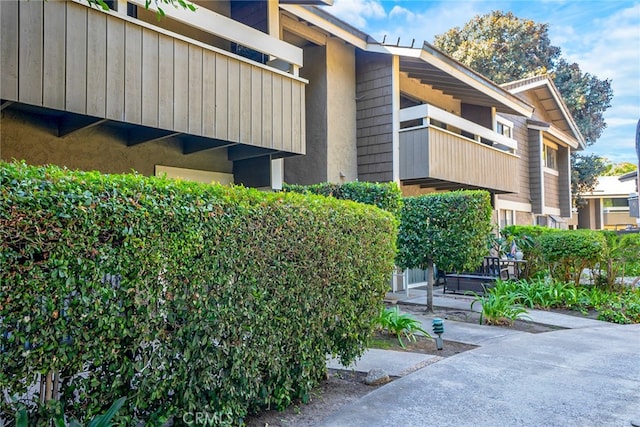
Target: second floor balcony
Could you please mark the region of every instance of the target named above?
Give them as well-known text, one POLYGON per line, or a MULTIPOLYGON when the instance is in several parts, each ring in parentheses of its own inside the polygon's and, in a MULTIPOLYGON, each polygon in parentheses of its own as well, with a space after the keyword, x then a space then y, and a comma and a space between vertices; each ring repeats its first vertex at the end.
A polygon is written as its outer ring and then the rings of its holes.
POLYGON ((129 145, 166 137, 184 136, 183 150, 185 154, 205 149, 241 145, 277 157, 305 153, 305 80, 299 77, 297 71, 302 65, 302 50, 279 39, 207 8, 216 7, 224 2, 208 2, 194 12, 165 7, 167 16, 158 24, 153 10, 144 10, 145 0, 110 1, 116 10, 105 11, 97 7, 89 7, 86 0, 50 0, 42 1, 0 1, 2 73, 0 84, 3 106, 13 103, 39 108, 38 113, 58 118, 60 137, 76 129, 111 121, 126 125, 129 145), (138 13, 131 13, 132 7, 137 7, 138 13))
POLYGON ((518 192, 518 157, 515 153, 517 146, 517 141, 429 104, 424 104, 400 110, 401 129, 400 134, 400 178, 403 182, 436 189, 448 189, 471 188, 484 189, 496 193, 518 192))

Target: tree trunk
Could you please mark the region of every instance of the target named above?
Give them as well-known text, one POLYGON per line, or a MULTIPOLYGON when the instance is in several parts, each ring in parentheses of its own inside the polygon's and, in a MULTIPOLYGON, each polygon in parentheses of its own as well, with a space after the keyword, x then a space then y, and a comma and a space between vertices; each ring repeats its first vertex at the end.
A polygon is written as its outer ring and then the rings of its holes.
POLYGON ((426 311, 433 314, 433 296, 434 274, 434 270, 433 261, 429 260, 427 264, 427 298, 426 311))

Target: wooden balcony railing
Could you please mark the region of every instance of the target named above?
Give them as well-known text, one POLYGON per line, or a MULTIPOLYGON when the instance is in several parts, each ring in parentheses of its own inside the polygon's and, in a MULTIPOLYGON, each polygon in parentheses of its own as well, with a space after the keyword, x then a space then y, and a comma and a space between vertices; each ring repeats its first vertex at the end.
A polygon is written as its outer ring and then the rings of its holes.
POLYGON ((512 153, 517 147, 516 141, 430 105, 421 105, 405 109, 400 112, 401 122, 412 122, 418 118, 422 120, 422 124, 400 130, 400 180, 423 184, 437 188, 482 188, 499 193, 518 192, 518 156, 512 153), (456 133, 448 128, 456 128, 456 133))

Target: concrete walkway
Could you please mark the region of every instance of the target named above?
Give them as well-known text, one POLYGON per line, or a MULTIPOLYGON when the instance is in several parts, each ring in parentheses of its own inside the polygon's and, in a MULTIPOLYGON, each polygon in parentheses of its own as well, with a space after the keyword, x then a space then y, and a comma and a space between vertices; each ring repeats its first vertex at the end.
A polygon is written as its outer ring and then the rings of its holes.
MULTIPOLYGON (((402 377, 376 390, 328 417, 319 426, 475 426, 632 426, 631 422, 640 424, 640 325, 616 325, 590 319, 533 310, 529 316, 536 322, 570 329, 534 334, 506 329, 445 320, 445 339, 479 345, 479 348, 440 360, 432 360, 430 355, 418 355, 410 353, 388 354, 384 351, 368 351, 351 369, 367 371, 375 366, 402 377)), ((434 306, 469 310, 470 299, 440 294, 434 298, 434 306)), ((427 300, 414 289, 409 298, 398 296, 401 303, 415 303, 410 297, 427 300)), ((429 331, 431 327, 431 316, 415 315, 429 331)), ((328 366, 339 368, 334 360, 328 366)))

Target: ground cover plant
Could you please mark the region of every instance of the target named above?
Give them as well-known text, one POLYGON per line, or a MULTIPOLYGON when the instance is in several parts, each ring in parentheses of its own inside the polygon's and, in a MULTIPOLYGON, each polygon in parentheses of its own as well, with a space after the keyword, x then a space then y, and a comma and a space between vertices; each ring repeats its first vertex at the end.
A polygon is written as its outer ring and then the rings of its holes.
POLYGON ((614 289, 608 289, 590 285, 576 285, 572 282, 563 282, 547 278, 543 279, 514 281, 498 281, 495 287, 489 290, 489 294, 500 302, 489 299, 480 301, 483 305, 487 302, 491 312, 508 310, 509 304, 534 309, 568 309, 587 313, 592 310, 597 311, 597 318, 609 322, 625 324, 640 323, 640 288, 623 287, 614 289))
MULTIPOLYGON (((204 412, 218 425, 240 424, 247 413, 267 407, 283 407, 294 399, 304 400, 313 386, 326 375, 326 354, 334 354, 346 364, 363 352, 385 294, 394 259, 397 221, 393 215, 372 206, 321 197, 288 193, 264 193, 256 190, 197 184, 133 175, 103 175, 93 172, 72 172, 54 167, 31 167, 21 163, 0 163, 0 388, 27 407, 30 422, 41 425, 51 418, 50 405, 39 404, 38 393, 28 398, 26 394, 41 375, 55 373, 60 382, 53 392, 66 416, 84 422, 105 411, 122 395, 128 398, 114 419, 118 425, 136 425, 140 419, 154 426, 193 410, 204 412)), ((3 400, 1 410, 6 419, 15 416, 18 406, 3 400)))

